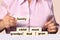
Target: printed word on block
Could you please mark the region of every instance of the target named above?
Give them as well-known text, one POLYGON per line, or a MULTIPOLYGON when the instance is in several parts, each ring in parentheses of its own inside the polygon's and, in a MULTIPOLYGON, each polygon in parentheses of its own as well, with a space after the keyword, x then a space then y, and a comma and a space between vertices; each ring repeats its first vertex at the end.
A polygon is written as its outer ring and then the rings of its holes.
POLYGON ((26 27, 18 27, 17 30, 19 32, 28 32, 28 28, 26 27))
POLYGON ((30 32, 41 32, 42 30, 42 28, 38 27, 30 27, 30 32))

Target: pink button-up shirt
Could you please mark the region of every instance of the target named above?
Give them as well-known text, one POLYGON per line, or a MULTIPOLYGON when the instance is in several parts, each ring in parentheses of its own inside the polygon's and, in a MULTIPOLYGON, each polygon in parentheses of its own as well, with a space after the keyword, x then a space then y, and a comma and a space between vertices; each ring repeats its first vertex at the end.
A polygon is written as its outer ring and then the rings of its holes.
POLYGON ((47 18, 51 15, 53 15, 52 12, 53 14, 52 9, 52 0, 37 0, 39 1, 35 0, 32 0, 30 6, 29 5, 27 0, 3 0, 0 6, 0 19, 4 19, 2 18, 8 13, 6 12, 10 12, 10 16, 12 16, 16 18, 26 18, 26 22, 25 20, 18 21, 20 22, 17 21, 17 25, 18 25, 22 26, 20 25, 24 26, 22 25, 28 26, 26 25, 35 26, 43 27, 43 25, 47 22, 47 18))

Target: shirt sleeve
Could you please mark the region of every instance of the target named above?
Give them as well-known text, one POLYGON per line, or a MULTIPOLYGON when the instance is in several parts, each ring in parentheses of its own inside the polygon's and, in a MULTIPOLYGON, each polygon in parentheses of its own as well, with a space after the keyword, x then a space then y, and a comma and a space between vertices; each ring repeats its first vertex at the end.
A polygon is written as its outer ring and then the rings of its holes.
POLYGON ((2 18, 6 15, 7 11, 4 7, 5 6, 0 6, 0 19, 4 19, 2 18))
POLYGON ((50 15, 54 15, 53 4, 52 0, 47 0, 48 6, 50 10, 50 15))
POLYGON ((11 6, 12 2, 12 0, 3 0, 0 5, 0 19, 4 19, 3 18, 7 13, 8 10, 9 12, 9 7, 11 6))
POLYGON ((47 0, 48 6, 50 10, 50 14, 47 19, 47 21, 52 20, 52 22, 54 22, 57 26, 58 28, 58 22, 57 24, 55 17, 54 12, 53 8, 54 10, 53 5, 53 4, 52 0, 48 0, 48 2, 47 0))

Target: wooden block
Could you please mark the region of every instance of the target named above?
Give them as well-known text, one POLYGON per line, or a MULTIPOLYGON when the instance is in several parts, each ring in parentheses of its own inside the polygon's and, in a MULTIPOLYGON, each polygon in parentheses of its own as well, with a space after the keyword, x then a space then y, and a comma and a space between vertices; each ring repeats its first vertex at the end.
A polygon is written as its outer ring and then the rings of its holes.
POLYGON ((24 36, 35 36, 35 32, 24 32, 24 36))
POLYGON ((22 32, 12 31, 9 33, 13 36, 23 36, 25 34, 22 32))
POLYGON ((17 31, 20 32, 28 32, 28 28, 26 27, 17 27, 17 31))
POLYGON ((48 34, 48 32, 47 31, 43 31, 41 32, 36 32, 36 36, 47 36, 48 34))
POLYGON ((40 27, 30 27, 30 32, 41 32, 42 28, 40 27))

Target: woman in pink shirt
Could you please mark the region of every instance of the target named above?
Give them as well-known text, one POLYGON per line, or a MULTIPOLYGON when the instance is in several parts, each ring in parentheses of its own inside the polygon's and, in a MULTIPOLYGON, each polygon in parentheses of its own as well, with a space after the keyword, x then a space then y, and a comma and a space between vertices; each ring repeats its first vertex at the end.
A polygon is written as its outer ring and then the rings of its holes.
POLYGON ((53 12, 52 0, 3 0, 0 6, 0 20, 1 18, 0 25, 0 30, 7 29, 11 27, 15 28, 13 27, 17 26, 21 27, 19 26, 24 27, 24 26, 31 27, 41 27, 44 29, 42 30, 47 29, 48 32, 50 33, 54 32, 52 33, 56 33, 57 29, 56 30, 57 27, 56 22, 54 17, 53 12), (19 18, 24 19, 22 21, 18 22, 17 21, 19 18))

